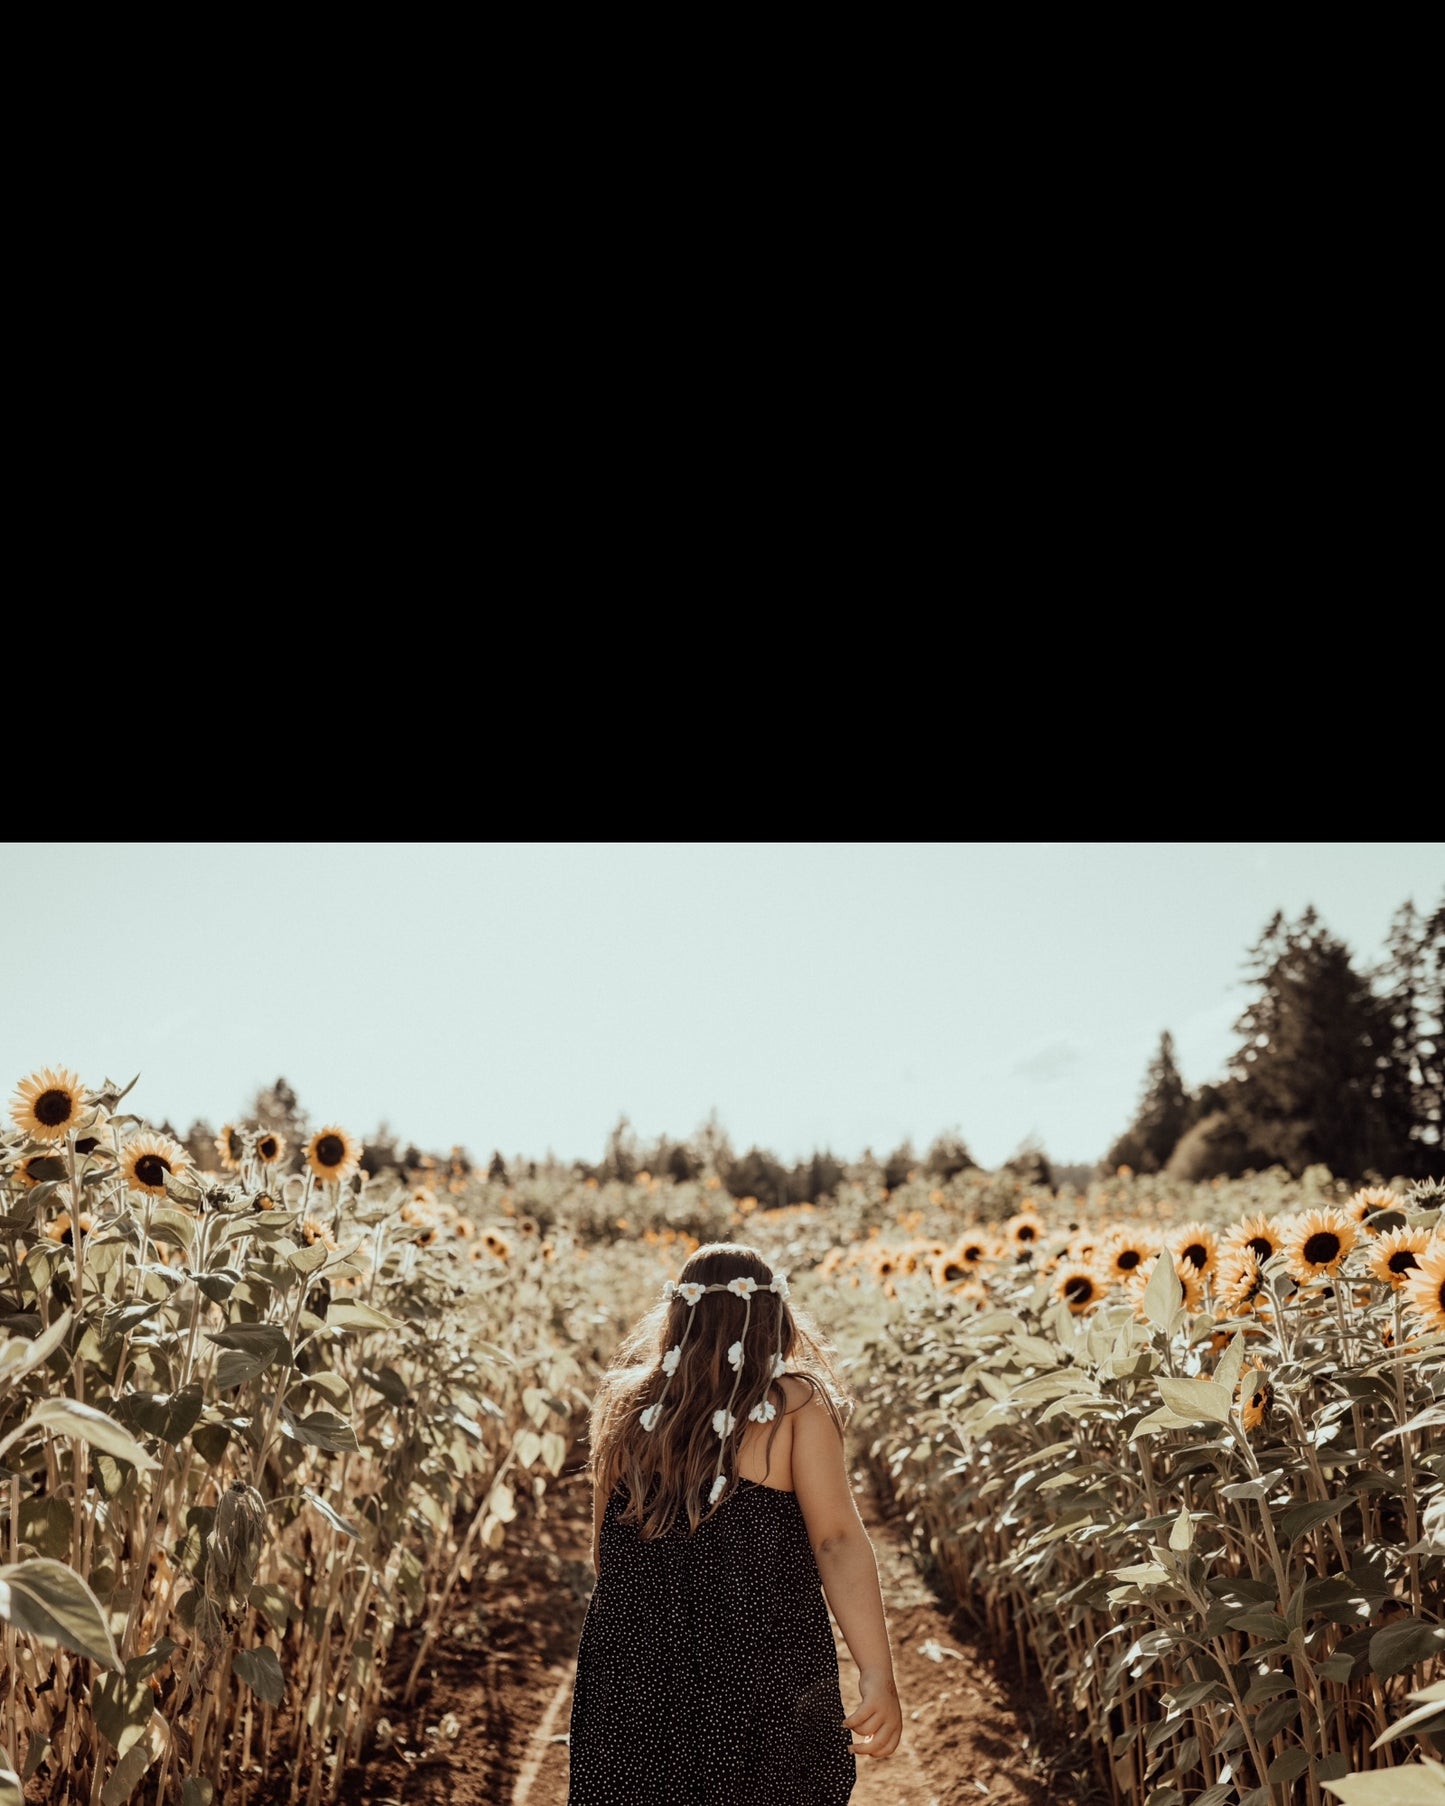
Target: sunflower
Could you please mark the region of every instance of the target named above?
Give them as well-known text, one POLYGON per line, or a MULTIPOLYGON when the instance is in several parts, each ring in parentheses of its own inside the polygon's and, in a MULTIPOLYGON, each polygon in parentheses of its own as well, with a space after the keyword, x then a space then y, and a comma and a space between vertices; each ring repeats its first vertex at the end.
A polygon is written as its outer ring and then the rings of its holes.
POLYGON ((975 1269, 972 1265, 963 1261, 957 1252, 950 1251, 936 1256, 928 1263, 934 1286, 940 1290, 950 1290, 967 1281, 975 1269))
POLYGON ((988 1261, 996 1257, 998 1250, 994 1239, 980 1232, 970 1231, 961 1238, 955 1250, 955 1257, 964 1265, 972 1270, 979 1269, 988 1261))
POLYGON ((1031 1210, 1025 1210, 1011 1217, 1004 1226, 1004 1237, 1017 1254, 1027 1252, 1045 1235, 1045 1225, 1039 1216, 1031 1210))
POLYGON ((1403 1220, 1404 1203, 1402 1199, 1388 1187, 1365 1187, 1357 1190, 1342 1208, 1349 1215, 1368 1233, 1377 1233, 1370 1227, 1369 1218, 1377 1213, 1391 1211, 1400 1212, 1403 1220))
POLYGON ((1243 1427, 1247 1432, 1257 1429, 1264 1423, 1273 1401, 1273 1386, 1259 1369, 1247 1369, 1241 1377, 1238 1394, 1238 1406, 1243 1427))
POLYGON ((1218 1239, 1214 1231, 1201 1222, 1194 1221, 1174 1232, 1168 1239, 1167 1244, 1176 1259, 1176 1265, 1183 1261, 1192 1265, 1201 1278, 1209 1276, 1216 1268, 1218 1256, 1218 1239))
POLYGON ((263 1130, 258 1135, 256 1142, 256 1155, 263 1165, 271 1166, 281 1162, 287 1150, 287 1144, 284 1137, 273 1130, 263 1130))
POLYGON ((1116 1233, 1106 1245, 1099 1264, 1101 1270, 1114 1283, 1127 1283, 1133 1273, 1146 1266, 1158 1252, 1158 1245, 1145 1236, 1125 1230, 1116 1233))
POLYGON ((223 1125, 213 1140, 222 1170, 234 1173, 240 1171, 244 1148, 240 1131, 231 1122, 223 1125))
POLYGON ((1246 1249, 1254 1253, 1261 1266, 1280 1250, 1283 1239, 1279 1224, 1273 1224, 1260 1213, 1230 1226, 1220 1245, 1220 1258, 1246 1249))
MULTIPOLYGON (((1204 1301, 1204 1286, 1202 1277, 1191 1262, 1169 1255, 1183 1290, 1183 1305, 1189 1312, 1196 1313, 1202 1310, 1204 1301)), ((1136 1268, 1125 1282, 1125 1289, 1134 1305, 1136 1318, 1141 1321, 1149 1321, 1144 1306, 1144 1297, 1158 1259, 1166 1258, 1162 1251, 1146 1265, 1136 1268)))
MULTIPOLYGON (((72 1219, 69 1213, 62 1212, 45 1225, 44 1233, 51 1241, 71 1247, 74 1240, 72 1219)), ((93 1227, 93 1219, 91 1214, 82 1212, 79 1219, 79 1227, 82 1238, 90 1234, 93 1227)))
POLYGON ((504 1261, 509 1259, 512 1251, 511 1244, 506 1237, 496 1230, 488 1230, 483 1233, 482 1242, 485 1247, 496 1259, 504 1261))
POLYGON ((1356 1242, 1358 1233, 1356 1225, 1348 1215, 1332 1206, 1304 1211, 1292 1221, 1286 1233, 1283 1247, 1290 1273, 1302 1284, 1316 1278, 1333 1276, 1356 1242))
POLYGON ((166 1195, 165 1176, 190 1170, 192 1162, 185 1149, 168 1137, 157 1134, 140 1134, 132 1137, 124 1144, 121 1156, 121 1165, 130 1190, 164 1199, 166 1195))
POLYGON ((1253 1248, 1246 1246, 1222 1254, 1215 1277, 1216 1296, 1219 1307, 1226 1318, 1242 1317, 1257 1309, 1268 1310, 1269 1299, 1260 1258, 1253 1248))
POLYGON ((40 1153, 24 1158, 9 1176, 26 1188, 32 1188, 49 1180, 57 1180, 64 1176, 64 1165, 57 1155, 52 1153, 40 1153))
POLYGON ((1430 1232, 1422 1227, 1412 1228, 1404 1227, 1381 1234, 1372 1242, 1369 1265, 1372 1275, 1398 1291, 1404 1284, 1411 1271, 1420 1267, 1421 1259, 1428 1251, 1431 1240, 1430 1232))
POLYGON ((1445 1332, 1445 1241, 1435 1241, 1419 1259, 1415 1269, 1407 1271, 1402 1288, 1407 1306, 1428 1332, 1445 1332))
POLYGON ((1087 1263, 1071 1262, 1063 1265, 1053 1286, 1053 1297, 1066 1305, 1073 1315, 1082 1315, 1096 1307, 1104 1296, 1105 1288, 1096 1272, 1087 1263))
POLYGON ((313 1174, 320 1180, 327 1182, 342 1182, 358 1169, 362 1150, 341 1127, 330 1125, 317 1131, 306 1149, 306 1160, 313 1174))
POLYGON ((453 1232, 457 1237, 465 1239, 475 1235, 475 1225, 467 1218, 458 1216, 452 1226, 453 1232))
POLYGON ((44 1141, 63 1141, 68 1133, 75 1128, 86 1108, 84 1088, 78 1076, 64 1067, 58 1069, 44 1068, 21 1081, 11 1102, 10 1115, 17 1127, 34 1139, 44 1141))
POLYGON ((334 1252, 338 1247, 336 1240, 326 1225, 314 1217, 307 1216, 300 1225, 300 1233, 307 1246, 313 1246, 319 1242, 334 1252))

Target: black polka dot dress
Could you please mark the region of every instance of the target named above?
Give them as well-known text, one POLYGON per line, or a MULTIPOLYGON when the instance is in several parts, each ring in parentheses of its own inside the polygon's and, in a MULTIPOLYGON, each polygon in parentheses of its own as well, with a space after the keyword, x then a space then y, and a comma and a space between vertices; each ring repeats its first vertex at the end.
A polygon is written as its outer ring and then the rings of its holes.
POLYGON ((744 1480, 735 1482, 715 1513, 690 1534, 685 1515, 666 1535, 644 1542, 636 1525, 619 1522, 620 1491, 609 1501, 600 1531, 600 1574, 581 1633, 571 1718, 569 1806, 846 1806, 857 1774, 841 1697, 836 1644, 797 1495, 744 1480))

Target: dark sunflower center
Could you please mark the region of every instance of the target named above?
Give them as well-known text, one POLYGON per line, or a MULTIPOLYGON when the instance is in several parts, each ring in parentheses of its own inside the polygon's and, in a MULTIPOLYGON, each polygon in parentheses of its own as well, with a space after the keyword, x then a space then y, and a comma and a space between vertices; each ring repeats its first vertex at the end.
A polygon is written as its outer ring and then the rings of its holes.
POLYGON ((1442 1312, 1445 1312, 1445 1280, 1442 1280, 1437 1292, 1437 1302, 1442 1312))
POLYGON ((239 1134, 232 1128, 228 1133, 228 1152, 231 1158, 239 1160, 242 1150, 239 1134))
POLYGON ((1130 1271, 1139 1265, 1141 1258, 1141 1253, 1137 1249, 1129 1248, 1121 1251, 1116 1258, 1116 1267, 1122 1271, 1130 1271))
POLYGON ((94 1136, 88 1136, 77 1139, 75 1146, 78 1153, 87 1154, 93 1151, 99 1144, 99 1138, 94 1136))
POLYGON ((1408 1249, 1399 1249, 1390 1256, 1388 1263, 1389 1271, 1396 1273, 1402 1273, 1412 1268, 1418 1267, 1419 1263, 1414 1252, 1408 1249))
POLYGON ((69 1119, 74 1106, 71 1094, 63 1090, 51 1089, 42 1093, 35 1101, 33 1112, 38 1121, 48 1127, 60 1126, 69 1119))
POLYGON ((1075 1276, 1067 1281, 1064 1288, 1064 1297, 1069 1304, 1079 1304, 1086 1303, 1092 1297, 1094 1288, 1091 1280, 1083 1276, 1075 1276))
POLYGON ((962 1279, 966 1276, 964 1268, 957 1263, 948 1263, 944 1270, 944 1277, 945 1283, 952 1283, 962 1279))
POLYGON ((879 1264, 878 1271, 881 1276, 885 1277, 890 1276, 894 1269, 893 1263, 885 1261, 879 1264))
POLYGON ((274 1159, 277 1149, 277 1142, 275 1136, 265 1136, 260 1139, 257 1145, 258 1152, 263 1162, 269 1163, 274 1159))
POLYGON ((163 1156, 153 1153, 143 1154, 136 1162, 135 1174, 143 1185, 158 1186, 164 1184, 164 1175, 172 1171, 170 1164, 163 1156))
POLYGON ((1341 1247, 1340 1237, 1334 1231, 1317 1231, 1306 1240, 1303 1250, 1303 1257, 1306 1263, 1312 1265, 1327 1265, 1338 1257, 1341 1247))
POLYGON ((1183 1251, 1183 1257, 1191 1262, 1198 1270, 1202 1270, 1207 1263, 1208 1251, 1202 1243, 1194 1243, 1187 1246, 1183 1251))
POLYGON ((964 1249, 962 1257, 964 1261, 971 1264, 979 1262, 982 1258, 982 1248, 978 1245, 970 1245, 964 1249))
POLYGON ((1258 1390, 1252 1394, 1251 1401, 1251 1407, 1256 1411, 1261 1411, 1264 1407, 1266 1400, 1266 1394, 1264 1390, 1258 1390))
POLYGON ((316 1157, 320 1164, 329 1167, 339 1166, 343 1161, 345 1149, 342 1139, 334 1135, 323 1135, 317 1141, 315 1151, 316 1157))
POLYGON ((1017 1239, 1022 1242, 1031 1241, 1035 1239, 1036 1233, 1034 1229, 1031 1225, 1021 1225, 1017 1232, 1017 1239))
POLYGON ((1274 1251, 1272 1243, 1262 1236, 1257 1236, 1249 1239, 1246 1245, 1262 1263, 1271 1257, 1274 1251))

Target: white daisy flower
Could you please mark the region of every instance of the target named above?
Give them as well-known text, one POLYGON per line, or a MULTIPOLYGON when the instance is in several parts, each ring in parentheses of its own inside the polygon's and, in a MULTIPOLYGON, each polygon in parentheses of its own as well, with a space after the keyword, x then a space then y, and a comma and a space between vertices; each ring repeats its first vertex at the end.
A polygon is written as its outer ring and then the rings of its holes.
POLYGON ((641 1415, 641 1424, 645 1431, 652 1431, 655 1427, 659 1417, 661 1408, 660 1403, 655 1403, 645 1409, 641 1415))
POLYGON ((743 1358, 743 1341, 737 1340, 729 1347, 727 1357, 729 1363, 735 1372, 740 1370, 743 1358))
POLYGON ((720 1408, 713 1414, 712 1425, 715 1432, 721 1439, 725 1439, 732 1431, 736 1421, 732 1413, 720 1408))
POLYGON ((749 1420, 764 1423, 772 1421, 776 1415, 776 1406, 769 1400, 762 1400, 749 1411, 749 1420))
POLYGON ((667 1376, 672 1376, 677 1369, 681 1356, 681 1345, 677 1344, 667 1351, 662 1358, 661 1365, 662 1369, 667 1376))
POLYGON ((740 1276, 728 1282, 727 1289, 741 1298, 748 1298, 757 1290, 757 1282, 750 1277, 740 1276))
POLYGON ((689 1307, 694 1307, 703 1295, 705 1290, 704 1286, 696 1282, 687 1282, 677 1286, 677 1294, 682 1297, 689 1307))

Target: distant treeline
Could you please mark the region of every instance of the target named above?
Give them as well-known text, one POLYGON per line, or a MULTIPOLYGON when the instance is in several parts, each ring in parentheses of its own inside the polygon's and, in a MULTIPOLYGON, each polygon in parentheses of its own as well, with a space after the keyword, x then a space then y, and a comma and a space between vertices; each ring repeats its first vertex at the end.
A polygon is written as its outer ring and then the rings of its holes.
MULTIPOLYGON (((1311 907, 1292 923, 1277 912, 1246 957, 1255 994, 1234 1026, 1241 1040, 1221 1081, 1185 1088, 1167 1029, 1146 1074, 1136 1118, 1096 1165, 1054 1165, 1043 1148, 1029 1140, 999 1169, 1040 1187, 1082 1186, 1121 1167, 1194 1181, 1280 1166, 1296 1177, 1315 1164, 1350 1182, 1445 1177, 1441 1104, 1445 1093, 1445 899, 1425 918, 1408 902, 1395 913, 1383 961, 1361 972, 1311 907)), ((737 1153, 715 1113, 693 1136, 640 1141, 624 1116, 613 1129, 598 1162, 574 1161, 568 1169, 579 1178, 632 1183, 642 1174, 684 1182, 714 1174, 735 1198, 753 1197, 766 1207, 828 1199, 846 1178, 869 1174, 893 1190, 914 1174, 941 1183, 978 1165, 959 1131, 943 1132, 920 1154, 908 1140, 886 1155, 846 1160, 826 1150, 790 1164, 756 1145, 737 1153)), ((364 1145, 361 1167, 372 1176, 394 1170, 402 1179, 461 1189, 476 1169, 470 1153, 458 1146, 443 1154, 402 1143, 383 1125, 364 1145)), ((266 1127, 287 1137, 289 1166, 300 1167, 311 1128, 294 1090, 280 1077, 234 1126, 266 1127)), ((483 1170, 495 1182, 509 1183, 559 1163, 493 1152, 483 1170)), ((162 1124, 207 1169, 217 1165, 216 1131, 198 1121, 184 1135, 162 1124)))
POLYGON ((1221 1081, 1186 1090, 1175 1064, 1172 1036, 1166 1031, 1146 1075, 1137 1116, 1104 1156, 1104 1170, 1125 1166, 1191 1181, 1280 1166, 1296 1176, 1317 1163, 1348 1180, 1444 1177, 1442 1102, 1445 1098, 1445 899, 1425 918, 1408 902, 1394 916, 1382 961, 1358 971, 1346 946, 1328 931, 1312 906, 1292 923, 1277 911, 1247 955, 1253 995, 1234 1026, 1240 1040, 1221 1081))

